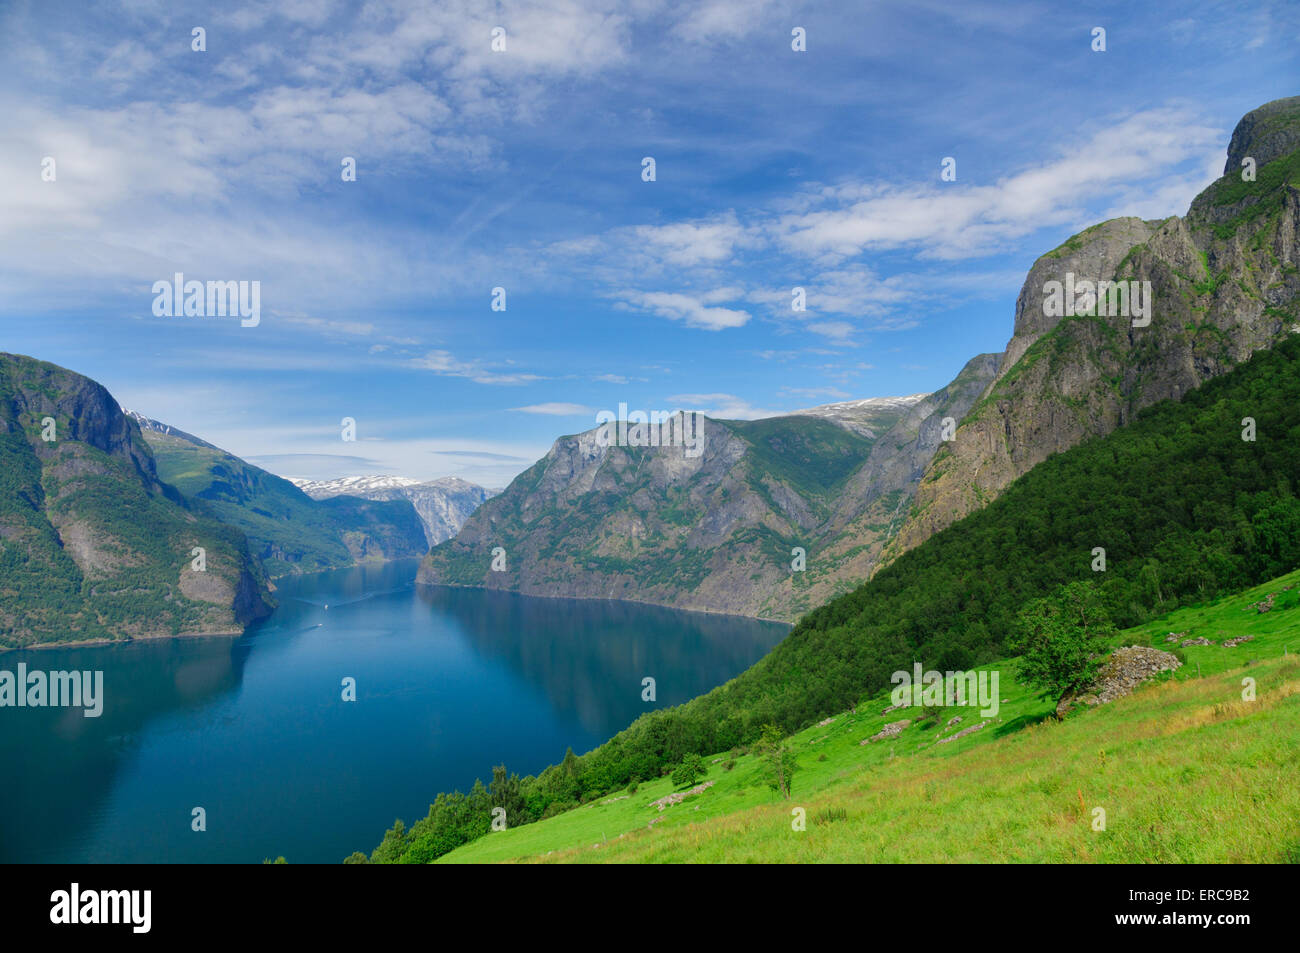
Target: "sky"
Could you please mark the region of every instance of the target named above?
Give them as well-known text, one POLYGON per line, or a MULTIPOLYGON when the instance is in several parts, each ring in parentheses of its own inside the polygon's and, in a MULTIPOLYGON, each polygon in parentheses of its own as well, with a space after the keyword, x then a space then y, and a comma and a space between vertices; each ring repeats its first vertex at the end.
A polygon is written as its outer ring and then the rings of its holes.
POLYGON ((0 349, 52 361, 102 382, 124 406, 197 435, 282 476, 320 479, 377 473, 503 486, 544 454, 556 437, 593 428, 600 410, 700 410, 719 418, 756 418, 840 400, 930 392, 947 384, 974 354, 1002 351, 1012 331, 1015 300, 1031 262, 1081 229, 1111 216, 1177 216, 1220 173, 1234 123, 1252 107, 1300 92, 1300 4, 1289 2, 1068 3, 911 0, 849 4, 716 0, 547 0, 517 3, 300 0, 217 4, 0 0, 0 349), (258 281, 261 319, 156 314, 155 282, 258 281), (794 288, 804 288, 806 310, 793 310, 794 288))

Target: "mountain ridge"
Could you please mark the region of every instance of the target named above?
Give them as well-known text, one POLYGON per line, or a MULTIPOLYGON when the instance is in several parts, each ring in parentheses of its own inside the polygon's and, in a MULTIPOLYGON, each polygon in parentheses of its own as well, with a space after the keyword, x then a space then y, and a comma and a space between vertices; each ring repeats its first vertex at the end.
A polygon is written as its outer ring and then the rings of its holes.
POLYGON ((430 481, 419 481, 406 477, 386 475, 348 477, 325 481, 295 479, 290 481, 313 499, 322 500, 345 496, 374 500, 409 500, 421 520, 427 545, 432 546, 454 537, 479 505, 499 493, 454 476, 444 477, 430 481))
POLYGON ((599 428, 557 438, 546 455, 471 516, 456 537, 431 549, 416 580, 422 583, 511 589, 528 595, 618 599, 787 622, 833 595, 856 586, 897 513, 897 500, 888 495, 908 490, 920 467, 886 465, 889 458, 932 452, 944 416, 963 414, 981 388, 970 385, 992 370, 987 360, 975 359, 950 386, 931 394, 842 402, 776 417, 731 421, 700 417, 703 452, 693 458, 683 447, 625 447, 599 440, 599 428), (847 506, 836 494, 858 470, 869 466, 891 474, 887 490, 862 497, 860 507, 847 506), (871 538, 845 538, 850 529, 871 538), (504 564, 493 552, 504 550, 504 564))

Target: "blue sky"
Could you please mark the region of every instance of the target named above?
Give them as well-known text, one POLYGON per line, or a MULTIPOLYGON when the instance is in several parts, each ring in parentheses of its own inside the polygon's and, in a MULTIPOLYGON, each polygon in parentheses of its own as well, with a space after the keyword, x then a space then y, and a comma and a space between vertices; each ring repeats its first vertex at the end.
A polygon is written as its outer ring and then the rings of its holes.
POLYGON ((551 0, 537 3, 272 1, 201 6, 168 0, 94 4, 0 1, 0 348, 56 362, 102 381, 124 405, 188 430, 283 475, 322 478, 374 472, 502 485, 544 453, 556 435, 590 429, 600 409, 700 409, 718 416, 759 417, 836 400, 926 392, 946 384, 972 355, 1005 347, 1023 274, 1035 258, 1085 226, 1114 215, 1173 216, 1221 172, 1232 125, 1253 106, 1300 92, 1300 16, 1292 3, 992 3, 973 2, 769 3, 758 0, 551 0), (192 279, 260 281, 262 319, 154 317, 152 284, 180 272, 192 279), (940 181, 941 159, 956 158, 957 181, 940 181), (792 287, 807 289, 807 311, 791 311, 792 287), (341 181, 342 157, 356 158, 357 181, 341 181), (357 420, 357 441, 341 440, 341 418, 357 420), (506 288, 506 311, 491 311, 492 288, 506 288), (1090 49, 1095 26, 1107 29, 1105 53, 1090 49), (656 159, 656 182, 641 180, 644 156, 656 159), (806 52, 791 50, 792 28, 806 30, 806 52), (41 181, 44 157, 56 159, 56 181, 41 181), (206 30, 206 51, 192 50, 193 27, 206 30), (496 26, 505 28, 505 52, 490 49, 496 26))

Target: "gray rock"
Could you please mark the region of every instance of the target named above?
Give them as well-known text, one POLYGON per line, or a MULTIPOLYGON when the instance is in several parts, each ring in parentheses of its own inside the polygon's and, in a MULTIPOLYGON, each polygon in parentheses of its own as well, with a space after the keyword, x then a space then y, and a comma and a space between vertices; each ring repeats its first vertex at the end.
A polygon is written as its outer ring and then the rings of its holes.
POLYGON ((1056 716, 1061 717, 1072 708, 1083 705, 1092 706, 1107 703, 1131 693, 1138 685, 1161 672, 1177 670, 1182 664, 1174 655, 1155 648, 1135 645, 1116 649, 1103 666, 1090 690, 1084 693, 1068 695, 1059 702, 1056 716))

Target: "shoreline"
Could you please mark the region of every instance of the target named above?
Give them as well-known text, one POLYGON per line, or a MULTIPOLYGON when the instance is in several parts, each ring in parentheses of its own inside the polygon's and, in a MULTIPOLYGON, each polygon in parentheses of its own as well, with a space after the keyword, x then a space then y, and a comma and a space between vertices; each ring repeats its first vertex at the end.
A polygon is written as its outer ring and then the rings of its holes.
MULTIPOLYGON (((69 641, 39 642, 21 646, 10 646, 0 645, 0 655, 11 652, 37 650, 113 646, 172 639, 205 638, 237 638, 246 635, 253 624, 271 616, 267 615, 239 629, 140 636, 121 639, 104 638, 69 641)), ((409 559, 423 558, 404 556, 393 559, 362 559, 348 566, 306 571, 293 571, 281 574, 277 577, 267 576, 268 590, 273 593, 279 590, 274 579, 295 578, 320 573, 336 572, 383 565, 409 559)))
MULTIPOLYGON (((734 618, 781 625, 791 631, 797 623, 780 619, 705 608, 676 606, 642 599, 614 598, 599 596, 558 595, 524 592, 516 590, 450 583, 432 583, 419 580, 418 569, 412 583, 417 587, 467 589, 501 593, 527 598, 564 600, 618 602, 661 608, 669 611, 734 618)), ((252 624, 239 629, 140 636, 123 639, 88 639, 72 641, 40 642, 22 646, 0 646, 0 656, 13 652, 114 646, 174 639, 213 638, 239 638, 247 634, 252 624)), ((280 578, 305 576, 397 562, 416 557, 401 557, 393 560, 364 560, 348 567, 282 574, 280 578)))
POLYGON ((21 646, 0 646, 0 655, 11 652, 74 648, 110 646, 178 639, 201 638, 238 638, 247 633, 246 629, 210 632, 193 632, 134 637, 122 639, 92 639, 72 641, 42 642, 21 646))
POLYGON ((618 602, 657 607, 673 611, 727 617, 783 625, 790 629, 794 628, 797 623, 775 618, 747 615, 740 613, 704 608, 684 607, 641 599, 617 598, 599 596, 557 595, 527 592, 512 589, 496 588, 478 585, 422 581, 417 577, 414 584, 418 586, 481 590, 489 592, 499 592, 529 598, 560 599, 569 599, 581 601, 595 601, 618 602))

